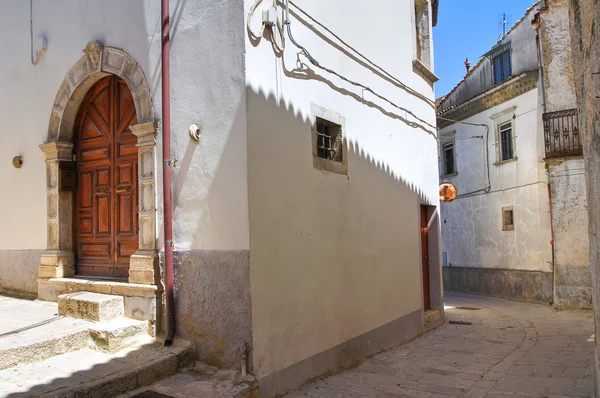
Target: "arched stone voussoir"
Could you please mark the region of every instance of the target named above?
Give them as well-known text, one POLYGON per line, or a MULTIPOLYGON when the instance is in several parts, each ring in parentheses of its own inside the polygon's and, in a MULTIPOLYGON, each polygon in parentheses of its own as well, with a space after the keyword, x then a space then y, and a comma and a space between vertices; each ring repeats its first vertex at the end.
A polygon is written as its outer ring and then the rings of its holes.
POLYGON ((119 76, 126 82, 133 96, 139 123, 145 123, 154 121, 154 113, 152 98, 147 80, 142 68, 128 53, 118 48, 106 46, 97 41, 88 43, 82 51, 84 55, 78 60, 68 72, 61 85, 54 102, 50 119, 47 138, 47 142, 72 142, 76 116, 83 98, 91 86, 103 77, 112 74, 119 76))

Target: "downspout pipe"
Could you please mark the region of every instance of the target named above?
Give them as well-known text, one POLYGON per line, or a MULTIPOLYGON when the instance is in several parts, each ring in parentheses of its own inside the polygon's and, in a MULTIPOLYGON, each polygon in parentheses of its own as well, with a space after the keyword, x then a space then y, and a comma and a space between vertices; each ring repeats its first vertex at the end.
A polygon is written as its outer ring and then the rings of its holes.
POLYGON ((161 37, 162 49, 161 53, 162 57, 162 132, 163 158, 163 193, 164 227, 165 271, 165 285, 167 320, 167 330, 164 344, 169 347, 173 342, 175 334, 174 281, 173 258, 172 208, 172 198, 171 187, 172 183, 171 172, 172 163, 171 156, 170 111, 170 31, 169 0, 162 0, 161 5, 161 16, 162 32, 161 37))
MULTIPOLYGON (((540 29, 541 25, 541 15, 538 11, 531 23, 533 28, 536 30, 536 39, 535 37, 536 44, 538 63, 538 79, 540 90, 540 99, 541 103, 540 105, 542 114, 546 112, 544 79, 543 54, 543 48, 541 40, 541 35, 542 33, 540 29)), ((541 5, 545 6, 544 1, 541 5)))

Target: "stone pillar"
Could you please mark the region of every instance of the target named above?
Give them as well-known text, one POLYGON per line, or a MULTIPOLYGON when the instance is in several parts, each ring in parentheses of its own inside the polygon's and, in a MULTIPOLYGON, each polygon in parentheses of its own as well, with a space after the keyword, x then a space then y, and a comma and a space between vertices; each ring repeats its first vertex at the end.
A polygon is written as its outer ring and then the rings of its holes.
POLYGON ((160 285, 160 276, 158 256, 156 245, 156 186, 155 173, 156 167, 155 163, 156 155, 156 122, 150 122, 131 126, 132 133, 137 137, 138 157, 138 191, 139 231, 139 250, 130 257, 129 283, 160 285))
POLYGON ((57 278, 74 276, 74 259, 73 246, 72 223, 73 192, 65 192, 60 190, 60 178, 59 161, 73 161, 73 144, 65 142, 52 142, 40 145, 40 149, 45 153, 47 169, 47 251, 42 254, 39 272, 39 278, 57 278))

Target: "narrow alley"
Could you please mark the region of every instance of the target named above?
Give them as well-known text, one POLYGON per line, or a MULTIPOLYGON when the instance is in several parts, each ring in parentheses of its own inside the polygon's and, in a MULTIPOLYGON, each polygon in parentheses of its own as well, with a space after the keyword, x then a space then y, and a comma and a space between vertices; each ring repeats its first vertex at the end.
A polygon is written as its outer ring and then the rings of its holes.
POLYGON ((315 382, 294 393, 288 394, 286 398, 309 397, 441 397, 445 396, 472 397, 503 397, 507 396, 532 397, 590 397, 594 396, 593 357, 593 320, 591 311, 555 311, 550 306, 517 302, 494 298, 450 293, 446 295, 446 312, 449 323, 404 345, 372 357, 356 367, 339 374, 315 382))

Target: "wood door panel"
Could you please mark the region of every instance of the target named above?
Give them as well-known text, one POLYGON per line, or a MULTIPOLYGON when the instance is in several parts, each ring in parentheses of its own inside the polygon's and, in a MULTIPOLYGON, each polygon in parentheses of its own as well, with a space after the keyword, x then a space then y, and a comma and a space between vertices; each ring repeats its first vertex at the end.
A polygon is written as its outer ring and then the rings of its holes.
POLYGON ((96 200, 96 206, 97 210, 96 214, 96 236, 110 236, 111 230, 111 203, 109 195, 103 196, 97 195, 96 200))
POLYGON ((82 255, 90 259, 94 258, 103 259, 110 256, 111 250, 111 246, 109 242, 103 244, 99 243, 87 243, 83 242, 80 246, 80 251, 82 255))
POLYGON ((88 92, 79 111, 77 122, 78 129, 75 144, 78 178, 74 224, 74 237, 77 259, 77 272, 81 275, 122 278, 128 278, 129 257, 138 249, 138 214, 137 169, 138 157, 137 138, 131 133, 129 126, 137 123, 133 98, 125 82, 114 75, 99 80, 88 92))

